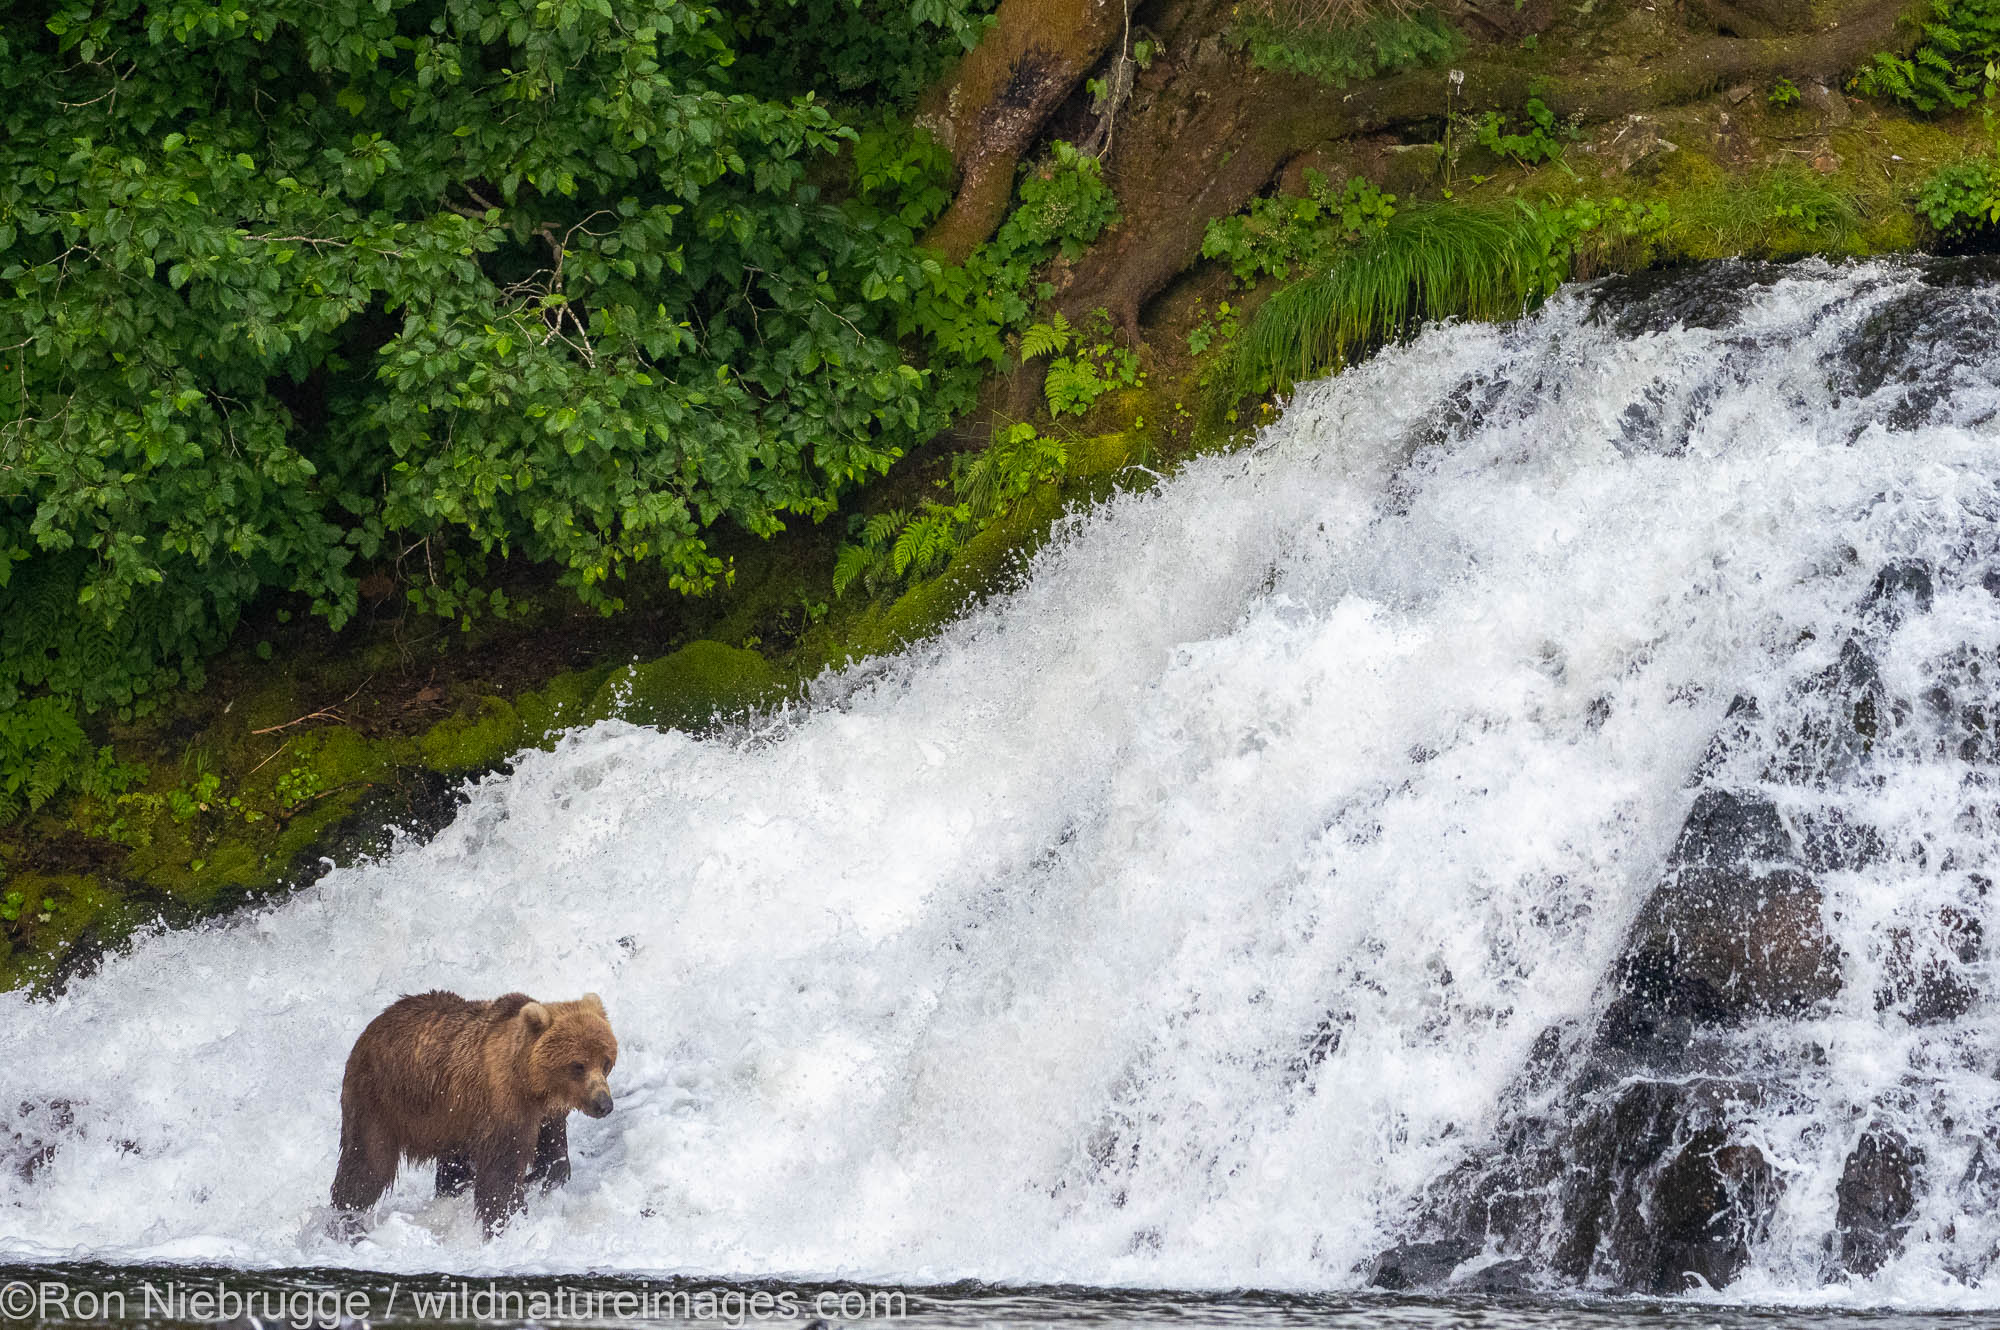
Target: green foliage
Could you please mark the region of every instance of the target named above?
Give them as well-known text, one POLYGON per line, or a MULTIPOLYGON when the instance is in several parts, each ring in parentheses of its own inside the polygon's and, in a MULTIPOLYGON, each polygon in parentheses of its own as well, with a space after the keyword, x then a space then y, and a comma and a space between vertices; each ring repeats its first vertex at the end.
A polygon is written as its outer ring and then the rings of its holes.
MULTIPOLYGON (((187 785, 169 790, 163 797, 166 810, 174 822, 185 825, 210 812, 240 816, 247 824, 263 820, 264 814, 249 806, 240 795, 222 796, 221 791, 222 777, 216 773, 205 770, 187 785)), ((281 805, 300 801, 284 798, 288 780, 299 781, 302 768, 295 767, 277 782, 281 805)), ((149 797, 126 795, 111 802, 121 808, 150 806, 149 797)))
POLYGON ((1119 386, 1135 387, 1144 381, 1134 350, 1116 344, 1108 316, 1102 309, 1095 312, 1086 334, 1073 329, 1059 312, 1049 322, 1031 326, 1022 336, 1023 361, 1051 355, 1045 379, 1045 396, 1052 415, 1083 414, 1104 394, 1119 386))
POLYGON ((1208 423, 1234 418, 1230 408, 1246 394, 1285 389, 1303 377, 1339 368, 1372 347, 1409 335, 1424 321, 1446 318, 1501 319, 1519 316, 1554 292, 1566 280, 1611 266, 1642 267, 1668 235, 1671 220, 1665 205, 1614 199, 1520 203, 1508 213, 1449 203, 1423 206, 1397 213, 1379 233, 1351 248, 1328 270, 1285 287, 1262 306, 1246 332, 1233 343, 1212 381, 1208 423))
POLYGON ((1437 10, 1426 8, 1411 13, 1350 10, 1340 13, 1265 5, 1247 8, 1225 35, 1247 49, 1253 66, 1298 74, 1338 87, 1408 69, 1438 66, 1453 58, 1464 47, 1464 38, 1437 10))
MULTIPOLYGON (((202 682, 202 666, 258 598, 285 593, 337 629, 353 613, 363 572, 391 571, 414 608, 461 621, 514 609, 492 580, 507 562, 551 565, 585 602, 616 610, 621 579, 644 567, 693 594, 728 574, 703 534, 720 522, 760 535, 831 512, 838 498, 948 421, 1030 312, 1036 266, 1092 240, 1117 214, 1097 162, 1060 143, 1021 180, 1019 207, 965 267, 944 268, 915 239, 948 203, 949 156, 922 133, 892 120, 853 130, 794 86, 809 59, 846 68, 837 86, 893 99, 923 77, 913 44, 970 41, 988 4, 930 0, 902 11, 803 1, 736 16, 670 0, 612 8, 595 0, 384 0, 358 9, 285 0, 218 11, 183 0, 40 0, 0 36, 0 458, 0 823, 66 792, 96 796, 109 837, 136 842, 219 811, 262 819, 208 774, 164 794, 122 793, 139 776, 85 741, 74 708, 140 711, 160 688, 202 682), (844 161, 850 180, 835 198, 821 188, 844 161)), ((890 551, 896 576, 922 575, 948 556, 954 522, 931 520, 890 551)), ((303 810, 330 790, 314 765, 276 776, 276 810, 303 810)))
POLYGON ((1931 0, 1930 17, 1921 24, 1921 39, 1911 56, 1879 52, 1852 82, 1854 87, 1865 94, 1891 99, 1925 113, 1967 108, 1981 95, 1992 96, 2000 78, 2000 0, 1931 0))
POLYGON ((914 231, 925 227, 949 206, 951 195, 949 187, 953 166, 950 154, 922 128, 894 121, 858 132, 853 148, 852 179, 857 197, 914 231))
POLYGON ((1539 97, 1530 97, 1524 110, 1528 124, 1522 133, 1506 132, 1506 122, 1498 112, 1488 112, 1478 123, 1476 142, 1498 155, 1508 157, 1525 166, 1558 159, 1563 153, 1562 138, 1574 136, 1574 131, 1560 126, 1554 113, 1539 97))
POLYGON ((281 774, 275 783, 274 790, 280 805, 285 808, 292 808, 310 801, 323 792, 320 774, 316 768, 310 765, 296 765, 281 774))
POLYGON ((1927 177, 1918 194, 1916 209, 1939 235, 1957 240, 2000 224, 2000 155, 1965 159, 1942 167, 1927 177))
POLYGON ((0 897, 0 920, 11 924, 19 921, 24 913, 32 913, 38 922, 47 923, 59 906, 54 897, 44 896, 40 899, 38 911, 32 906, 29 897, 19 890, 11 890, 0 897))
POLYGON ((978 520, 985 521, 999 515, 1037 486, 1052 485, 1061 479, 1068 464, 1067 449, 1061 440, 1040 434, 1031 424, 1018 423, 998 432, 987 448, 955 459, 952 481, 953 492, 978 520))
POLYGON ((1327 265, 1341 248, 1379 232, 1395 212, 1395 195, 1384 193, 1360 176, 1352 177, 1336 192, 1321 171, 1307 170, 1305 196, 1279 194, 1254 199, 1243 214, 1211 220, 1204 235, 1202 257, 1228 260, 1238 282, 1248 287, 1262 274, 1285 280, 1295 267, 1309 271, 1327 265))
POLYGON ((731 74, 735 86, 763 98, 782 99, 811 88, 849 101, 901 107, 909 104, 958 54, 975 46, 990 21, 994 0, 757 0, 753 3, 738 1, 721 6, 721 19, 730 29, 736 61, 731 74))
POLYGON ((1202 355, 1218 337, 1226 343, 1234 339, 1238 331, 1239 311, 1226 301, 1219 301, 1213 313, 1200 306, 1195 312, 1196 322, 1186 335, 1191 354, 1202 355))
POLYGON ((145 777, 145 769, 118 764, 110 748, 91 745, 71 708, 53 698, 43 697, 0 711, 0 826, 28 811, 35 811, 60 794, 74 792, 109 798, 145 777))
POLYGON ((1657 202, 1634 202, 1615 196, 1608 200, 1584 199, 1568 202, 1558 199, 1538 205, 1521 204, 1522 217, 1540 252, 1542 292, 1550 295, 1564 280, 1589 277, 1608 270, 1634 271, 1650 264, 1670 234, 1672 219, 1667 205, 1657 202))
POLYGON ((839 549, 833 577, 834 595, 841 596, 858 582, 873 595, 941 572, 964 542, 999 518, 1034 488, 1059 482, 1068 463, 1067 450, 1059 440, 1043 436, 1031 424, 1018 423, 999 432, 985 450, 956 460, 949 483, 955 502, 926 501, 915 513, 902 509, 850 519, 850 540, 839 549))
POLYGON ((1072 339, 1072 328, 1065 316, 1056 311, 1047 323, 1036 323, 1023 332, 1021 346, 1021 357, 1024 362, 1063 351, 1072 339))
POLYGON ((1802 95, 1797 87, 1789 78, 1780 76, 1767 95, 1767 104, 1774 108, 1787 108, 1798 104, 1802 99, 1802 95))
POLYGON ((1004 368, 1010 363, 1005 334, 1028 323, 1035 299, 1048 293, 1034 290, 1034 270, 1058 253, 1074 258, 1119 216, 1115 197, 1103 180, 1099 161, 1058 140, 1051 145, 1048 157, 1025 173, 1018 187, 1018 203, 994 236, 961 267, 940 268, 932 264, 930 289, 919 302, 913 330, 921 330, 942 355, 964 370, 955 378, 939 375, 962 394, 970 391, 975 368, 1004 368))
POLYGON ((833 576, 834 595, 841 597, 858 578, 872 595, 907 580, 914 581, 941 570, 973 523, 969 509, 961 504, 949 505, 928 501, 915 513, 900 509, 874 515, 850 528, 854 539, 840 547, 833 576))
POLYGON ((1053 245, 1068 259, 1079 258, 1086 246, 1119 217, 1116 200, 1102 178, 1101 162, 1064 141, 1055 141, 1046 167, 1028 174, 1018 188, 1019 205, 991 243, 1002 254, 1038 253, 1053 245))
POLYGON ((980 31, 987 0, 789 0, 718 10, 685 0, 380 0, 364 5, 257 0, 218 9, 197 0, 25 0, 0 38, 0 453, 8 462, 0 509, 0 711, 42 694, 131 713, 162 687, 195 683, 252 602, 280 595, 338 628, 355 612, 363 573, 390 572, 418 610, 461 619, 509 610, 493 582, 506 564, 542 564, 586 603, 611 613, 640 569, 691 595, 730 575, 706 537, 716 524, 768 536, 798 517, 816 520, 967 404, 982 367, 1006 363, 1006 334, 1028 320, 1036 265, 1089 243, 1117 214, 1096 162, 1062 143, 1020 182, 1020 207, 969 264, 946 268, 915 241, 944 204, 949 160, 920 134, 888 124, 858 133, 811 94, 819 85, 893 102, 980 31), (847 145, 852 187, 829 192, 847 145))

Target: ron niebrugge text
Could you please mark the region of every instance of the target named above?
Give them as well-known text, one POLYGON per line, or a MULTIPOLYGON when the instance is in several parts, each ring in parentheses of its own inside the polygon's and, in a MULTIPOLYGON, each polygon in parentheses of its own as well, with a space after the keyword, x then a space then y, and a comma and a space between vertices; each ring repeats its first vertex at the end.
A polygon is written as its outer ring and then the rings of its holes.
POLYGON ((757 1323, 807 1320, 856 1321, 907 1317, 907 1295, 897 1290, 764 1290, 637 1287, 510 1286, 499 1281, 428 1284, 418 1289, 395 1282, 386 1290, 280 1287, 236 1288, 222 1282, 142 1282, 127 1289, 73 1286, 58 1280, 13 1280, 0 1287, 0 1320, 40 1322, 122 1322, 139 1319, 197 1322, 254 1321, 313 1330, 330 1330, 357 1322, 413 1321, 487 1323, 682 1320, 736 1327, 757 1323))

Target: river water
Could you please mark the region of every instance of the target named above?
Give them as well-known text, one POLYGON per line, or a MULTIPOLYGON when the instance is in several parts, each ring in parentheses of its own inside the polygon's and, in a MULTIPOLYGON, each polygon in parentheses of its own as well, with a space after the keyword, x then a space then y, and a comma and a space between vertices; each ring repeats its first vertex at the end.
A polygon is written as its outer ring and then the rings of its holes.
MULTIPOLYGON (((809 704, 702 738, 604 722, 481 782, 447 830, 226 925, 149 937, 49 1003, 0 994, 0 1275, 130 1280, 308 1270, 373 1295, 403 1276, 823 1281, 911 1291, 915 1320, 1003 1326, 1085 1321, 1367 1325, 1909 1324, 2000 1309, 1989 1154, 2000 1140, 2000 1045, 1984 953, 1968 962, 1975 1000, 1925 1024, 1878 1003, 1895 930, 1950 906, 1987 924, 2000 824, 1973 795, 1988 755, 1938 743, 1920 701, 1942 681, 1958 714, 1983 703, 2000 614, 2000 277, 1973 261, 1720 267, 1568 291, 1516 326, 1444 326, 1300 394, 1251 449, 1196 459, 1158 483, 1073 516, 1016 587, 925 644, 816 683, 809 704), (1588 1018, 1695 796, 1689 781, 1736 697, 1776 698, 1837 655, 1882 568, 1927 569, 1926 613, 1877 631, 1878 672, 1897 705, 1865 788, 1890 850, 1820 878, 1847 980, 1833 1002, 1763 1031, 1774 1050, 1813 1045, 1821 1071, 1745 1121, 1783 1178, 1782 1199, 1735 1283, 1679 1301, 1397 1299, 1363 1291, 1374 1255, 1406 1236, 1424 1186, 1493 1147, 1502 1105, 1543 1030, 1588 1018), (396 995, 428 989, 603 996, 622 1045, 610 1118, 572 1121, 573 1181, 483 1245, 467 1198, 443 1201, 410 1169, 352 1247, 325 1235, 343 1057, 363 1024, 396 995), (1899 1251, 1868 1279, 1828 1271, 1835 1188, 1855 1136, 1886 1117, 1927 1161, 1899 1251)), ((1791 816, 1811 816, 1826 780, 1745 768, 1791 816)))

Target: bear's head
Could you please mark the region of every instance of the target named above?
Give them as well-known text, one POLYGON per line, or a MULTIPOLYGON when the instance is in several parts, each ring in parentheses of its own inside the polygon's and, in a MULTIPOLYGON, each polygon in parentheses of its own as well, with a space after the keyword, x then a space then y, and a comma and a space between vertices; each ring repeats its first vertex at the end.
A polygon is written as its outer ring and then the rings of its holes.
POLYGON ((617 1058, 617 1044, 599 995, 589 994, 577 1001, 548 1003, 528 1002, 519 1012, 532 1041, 528 1051, 530 1090, 551 1110, 576 1109, 598 1119, 613 1111, 607 1078, 617 1058))

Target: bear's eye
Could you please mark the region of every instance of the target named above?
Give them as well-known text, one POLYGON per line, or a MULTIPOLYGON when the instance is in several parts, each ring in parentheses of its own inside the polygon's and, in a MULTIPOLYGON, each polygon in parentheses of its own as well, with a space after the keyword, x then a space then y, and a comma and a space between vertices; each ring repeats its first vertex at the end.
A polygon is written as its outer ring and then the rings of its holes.
POLYGON ((608 1059, 604 1064, 604 1072, 607 1077, 612 1069, 612 1062, 608 1059))
POLYGON ((578 1062, 572 1064, 570 1070, 573 1077, 580 1078, 584 1076, 586 1069, 585 1064, 578 1062))

